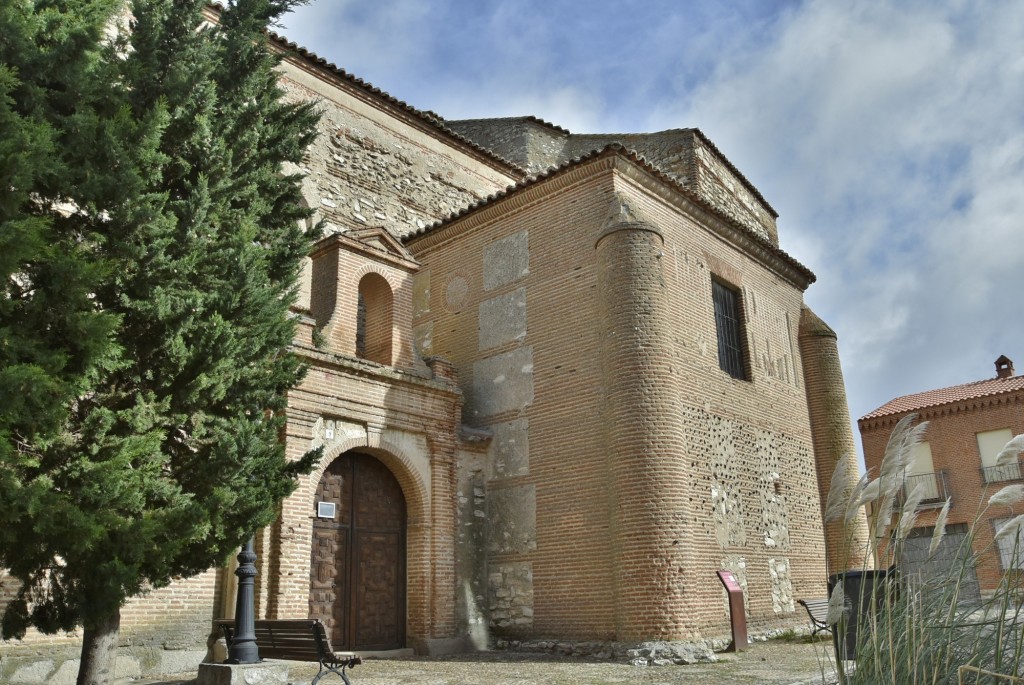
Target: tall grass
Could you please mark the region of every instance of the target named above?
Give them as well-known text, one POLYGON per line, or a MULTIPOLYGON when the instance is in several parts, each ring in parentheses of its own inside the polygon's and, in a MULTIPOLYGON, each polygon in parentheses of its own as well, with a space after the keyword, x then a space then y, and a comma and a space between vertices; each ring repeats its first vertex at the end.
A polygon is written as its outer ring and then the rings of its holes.
MULTIPOLYGON (((1005 570, 994 593, 979 598, 966 590, 977 557, 972 550, 976 531, 992 508, 999 512, 1024 500, 1024 486, 1017 484, 1002 488, 979 506, 952 564, 931 575, 909 576, 889 571, 855 570, 835 578, 831 592, 828 621, 840 639, 836 669, 841 685, 893 683, 900 684, 949 684, 958 685, 1024 683, 1024 621, 1019 570, 1012 568, 1005 570), (842 660, 844 638, 850 630, 856 631, 855 654, 846 654, 855 664, 842 660), (849 591, 854 584, 859 584, 859 593, 849 591)), ((848 469, 855 468, 852 457, 840 459, 826 506, 826 522, 843 518, 848 525, 867 506, 870 536, 867 550, 853 550, 851 540, 847 546, 850 559, 871 557, 877 569, 893 568, 914 528, 923 490, 901 493, 914 446, 920 442, 928 423, 916 424, 916 414, 902 419, 893 430, 877 478, 871 480, 868 473, 853 487, 848 469)), ((950 504, 948 500, 937 516, 928 555, 934 559, 945 535, 950 504)), ((999 454, 997 466, 1017 462, 1024 447, 1024 436, 1016 436, 999 454)), ((1024 523, 1023 515, 1011 519, 996 532, 996 540, 1009 536, 1019 544, 1018 531, 1024 523)))

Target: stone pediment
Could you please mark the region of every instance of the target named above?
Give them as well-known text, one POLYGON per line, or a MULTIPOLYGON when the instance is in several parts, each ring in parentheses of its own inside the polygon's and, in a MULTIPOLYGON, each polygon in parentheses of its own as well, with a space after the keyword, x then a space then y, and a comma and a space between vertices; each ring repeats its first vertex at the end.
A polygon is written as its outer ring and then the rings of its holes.
POLYGON ((310 257, 315 259, 320 255, 333 250, 341 250, 362 255, 376 261, 385 262, 402 269, 414 271, 419 268, 419 263, 406 248, 383 227, 368 227, 327 235, 313 246, 310 257))
POLYGON ((346 231, 345 235, 361 242, 369 247, 399 259, 411 261, 415 259, 402 244, 383 227, 368 227, 346 231))

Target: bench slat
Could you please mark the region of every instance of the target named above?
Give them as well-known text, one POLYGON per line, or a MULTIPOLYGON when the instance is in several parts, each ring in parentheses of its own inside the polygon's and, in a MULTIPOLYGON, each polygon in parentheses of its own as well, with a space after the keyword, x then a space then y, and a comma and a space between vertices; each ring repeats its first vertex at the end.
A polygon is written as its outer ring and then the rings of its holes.
POLYGON ((829 600, 826 598, 822 599, 801 599, 796 601, 804 607, 812 623, 812 636, 820 632, 826 631, 831 632, 831 627, 826 623, 828 611, 829 600))
MULTIPOLYGON (((335 653, 331 646, 324 624, 318 619, 262 619, 254 621, 254 631, 257 647, 261 657, 295 661, 311 661, 320 663, 323 670, 312 680, 314 684, 328 672, 336 673, 349 685, 349 679, 345 673, 346 669, 361 663, 361 659, 353 655, 335 653)), ((218 619, 213 622, 215 627, 221 629, 229 641, 234 630, 234 619, 218 619)))

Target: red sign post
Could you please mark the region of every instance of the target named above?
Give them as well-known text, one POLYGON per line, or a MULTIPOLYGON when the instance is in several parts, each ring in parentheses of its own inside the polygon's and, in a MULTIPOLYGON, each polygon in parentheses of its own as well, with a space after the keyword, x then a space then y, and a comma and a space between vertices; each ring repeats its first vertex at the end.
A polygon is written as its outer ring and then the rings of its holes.
POLYGON ((724 569, 716 572, 728 594, 732 635, 732 642, 726 651, 742 651, 748 646, 743 591, 732 572, 724 569))

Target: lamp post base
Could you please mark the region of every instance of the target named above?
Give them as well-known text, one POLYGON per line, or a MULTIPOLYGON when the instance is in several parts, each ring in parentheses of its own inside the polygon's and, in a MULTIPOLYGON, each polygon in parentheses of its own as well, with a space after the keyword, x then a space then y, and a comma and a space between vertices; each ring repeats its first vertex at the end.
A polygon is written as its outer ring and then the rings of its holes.
POLYGON ((288 685, 288 665, 280 662, 261 662, 252 664, 219 664, 203 663, 199 665, 197 685, 249 685, 256 683, 263 685, 288 685))

